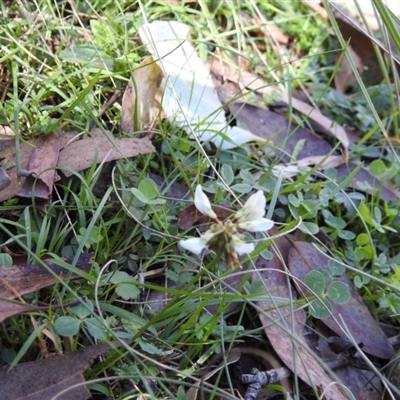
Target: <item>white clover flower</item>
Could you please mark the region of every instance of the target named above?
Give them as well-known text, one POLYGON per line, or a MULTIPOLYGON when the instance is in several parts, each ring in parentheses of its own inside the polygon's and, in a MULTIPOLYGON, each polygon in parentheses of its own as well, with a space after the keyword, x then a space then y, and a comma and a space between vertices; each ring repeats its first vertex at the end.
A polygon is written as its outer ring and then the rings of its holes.
POLYGON ((233 266, 239 262, 237 255, 241 255, 251 253, 254 249, 254 243, 246 243, 243 239, 243 235, 237 232, 237 228, 243 229, 252 232, 257 232, 269 230, 273 227, 274 222, 264 217, 265 213, 266 200, 262 191, 260 190, 251 196, 246 202, 243 208, 232 217, 223 222, 219 220, 212 208, 209 200, 202 190, 201 185, 197 185, 195 192, 195 206, 202 214, 206 215, 215 220, 215 223, 202 235, 198 238, 192 238, 180 241, 179 243, 183 248, 199 255, 205 248, 224 254, 229 266, 233 266))

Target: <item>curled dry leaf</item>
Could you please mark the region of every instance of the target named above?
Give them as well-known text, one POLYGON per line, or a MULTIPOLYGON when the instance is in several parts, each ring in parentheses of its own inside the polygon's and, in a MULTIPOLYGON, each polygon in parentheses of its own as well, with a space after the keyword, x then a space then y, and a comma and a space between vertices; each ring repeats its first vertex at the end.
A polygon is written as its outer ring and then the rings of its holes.
POLYGON ((37 307, 36 307, 29 305, 17 303, 9 300, 6 300, 0 299, 0 323, 11 316, 26 312, 35 311, 37 310, 37 307))
POLYGON ((53 134, 44 137, 40 145, 35 147, 32 153, 29 161, 28 172, 24 183, 21 189, 18 193, 18 197, 30 198, 34 198, 38 200, 49 200, 52 194, 54 180, 56 172, 55 168, 58 162, 60 147, 60 136, 53 134))
POLYGON ((154 62, 152 57, 148 57, 140 63, 140 65, 134 70, 126 88, 123 96, 121 108, 121 130, 128 133, 140 131, 144 129, 153 122, 158 112, 155 100, 160 89, 161 82, 163 77, 160 67, 154 62))

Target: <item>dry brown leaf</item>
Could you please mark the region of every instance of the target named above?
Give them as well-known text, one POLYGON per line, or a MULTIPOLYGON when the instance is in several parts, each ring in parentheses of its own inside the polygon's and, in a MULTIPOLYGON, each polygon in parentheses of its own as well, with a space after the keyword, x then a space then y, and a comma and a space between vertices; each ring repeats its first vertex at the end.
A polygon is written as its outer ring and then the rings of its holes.
POLYGON ((153 122, 157 114, 158 107, 154 107, 156 100, 157 94, 160 90, 163 75, 159 66, 154 62, 151 56, 141 62, 137 69, 133 71, 132 77, 128 83, 123 96, 121 108, 121 130, 130 134, 136 131, 140 131, 146 128, 146 126, 153 122), (135 120, 137 125, 135 127, 135 120))
MULTIPOLYGON (((28 305, 24 303, 22 298, 20 298, 21 303, 17 303, 16 301, 5 299, 0 298, 0 323, 11 316, 16 315, 21 313, 32 312, 47 311, 50 309, 54 310, 57 309, 71 307, 76 306, 80 304, 81 300, 76 300, 72 302, 65 304, 56 304, 41 306, 36 306, 28 305)), ((53 342, 57 346, 54 336, 48 329, 44 329, 42 333, 49 337, 53 342)), ((38 326, 36 320, 31 316, 31 321, 33 321, 33 325, 36 329, 38 326)), ((43 354, 47 354, 47 349, 43 350, 43 354)))
POLYGON ((279 307, 272 298, 287 299, 288 303, 296 299, 296 295, 291 289, 287 273, 279 257, 286 258, 291 247, 290 241, 283 237, 276 242, 279 252, 275 251, 272 260, 266 261, 260 257, 256 265, 257 269, 252 274, 252 282, 262 281, 265 288, 266 293, 271 293, 271 301, 258 301, 257 304, 263 311, 258 314, 264 330, 272 346, 286 366, 298 377, 309 385, 316 388, 320 394, 324 393, 324 398, 331 400, 345 400, 346 398, 326 373, 314 355, 312 355, 303 334, 305 323, 307 316, 304 309, 292 309, 291 306, 279 307))
POLYGON ((337 124, 312 106, 306 103, 288 95, 284 90, 277 86, 272 86, 257 76, 245 71, 238 71, 234 70, 225 63, 222 63, 215 59, 212 63, 212 71, 216 76, 220 76, 252 91, 265 95, 279 97, 279 100, 292 107, 304 115, 316 125, 320 131, 335 138, 341 142, 344 152, 345 160, 348 160, 348 155, 349 139, 347 134, 343 127, 337 124))
MULTIPOLYGON (((80 134, 77 132, 68 132, 60 135, 61 150, 59 156, 57 166, 61 168, 67 168, 78 172, 90 167, 95 159, 100 162, 132 157, 142 154, 146 154, 156 151, 149 138, 113 138, 109 132, 104 133, 99 129, 94 129, 92 136, 79 140, 80 134)), ((21 177, 21 184, 17 175, 17 170, 15 166, 7 169, 7 173, 11 181, 10 185, 5 189, 0 192, 0 202, 16 196, 21 189, 24 179, 21 177)), ((43 138, 29 140, 28 144, 21 143, 20 156, 21 169, 27 170, 29 165, 29 161, 35 148, 40 148, 44 142, 43 138)), ((7 163, 15 163, 15 145, 13 140, 3 141, 0 153, 0 158, 4 158, 7 163)), ((64 174, 69 177, 72 173, 70 171, 64 170, 64 174)), ((56 175, 55 180, 59 179, 56 175)))
POLYGON ((60 154, 58 165, 63 172, 67 177, 73 174, 67 170, 81 171, 90 168, 96 158, 97 163, 108 162, 113 160, 134 157, 142 154, 146 154, 156 151, 149 138, 114 138, 105 134, 99 129, 95 129, 89 137, 74 141, 63 148, 60 154))
POLYGON ((0 298, 0 323, 11 316, 26 312, 35 311, 37 311, 37 307, 32 306, 24 304, 17 303, 9 300, 4 300, 0 298))
MULTIPOLYGON (((0 267, 0 298, 13 299, 20 295, 34 292, 40 289, 54 284, 58 282, 57 278, 53 277, 45 268, 37 264, 19 264, 21 265, 3 266, 0 267)), ((76 266, 79 269, 83 271, 88 271, 92 262, 93 253, 82 253, 78 259, 76 266)), ((53 263, 47 263, 48 268, 50 269, 61 278, 65 278, 69 273, 69 271, 53 263)), ((77 279, 81 277, 76 274, 72 274, 70 279, 77 279)), ((64 260, 67 262, 72 262, 72 258, 69 257, 64 260)))
MULTIPOLYGON (((394 201, 400 199, 400 194, 399 190, 395 187, 388 181, 383 183, 369 173, 369 171, 362 167, 353 178, 350 184, 354 189, 367 193, 374 195, 379 195, 380 200, 389 201, 394 201)), ((354 163, 350 163, 349 165, 342 165, 337 168, 337 177, 345 177, 349 175, 358 165, 354 163)))
MULTIPOLYGON (((337 364, 334 368, 335 374, 351 393, 355 400, 382 400, 383 388, 382 382, 381 380, 375 371, 357 367, 357 361, 353 358, 349 360, 349 356, 335 353, 331 348, 324 332, 319 332, 320 335, 314 345, 318 350, 320 357, 326 360, 332 360, 331 364, 337 364)), ((317 330, 320 328, 317 325, 317 330)))
POLYGON ((59 394, 61 391, 66 390, 65 393, 57 397, 58 400, 84 400, 92 397, 90 392, 84 385, 84 381, 83 373, 92 363, 96 358, 119 345, 119 343, 112 343, 93 346, 88 347, 79 351, 67 353, 63 355, 57 355, 49 358, 17 365, 9 371, 7 367, 0 369, 1 397, 4 400, 38 400, 51 399, 59 394))
POLYGON ((257 135, 273 143, 277 151, 281 150, 282 161, 289 162, 293 160, 285 154, 292 155, 296 147, 300 141, 305 142, 300 151, 297 155, 297 159, 304 159, 309 157, 326 156, 332 151, 332 147, 323 139, 306 128, 301 127, 297 127, 281 115, 269 110, 246 104, 235 102, 228 105, 229 110, 235 118, 236 122, 245 126, 252 131, 257 132, 257 135))
MULTIPOLYGON (((297 175, 300 167, 319 163, 332 151, 332 147, 321 137, 302 127, 296 127, 281 115, 269 110, 243 103, 233 102, 228 107, 238 123, 242 124, 259 136, 273 143, 276 151, 281 150, 281 159, 289 164, 279 164, 274 167, 274 171, 289 177, 297 175), (305 142, 297 156, 297 164, 289 163, 291 158, 287 156, 292 154, 300 141, 305 142)), ((388 201, 397 200, 400 196, 399 191, 392 187, 389 181, 381 182, 374 177, 365 169, 361 168, 349 184, 354 189, 375 195, 379 195, 381 200, 388 201)), ((347 176, 358 166, 354 163, 344 164, 344 160, 336 152, 324 161, 319 170, 326 168, 336 168, 338 172, 338 177, 347 176)), ((237 95, 237 87, 231 83, 227 85, 223 84, 217 87, 218 93, 222 101, 229 102, 237 95)))
MULTIPOLYGON (((394 350, 386 336, 375 319, 371 314, 367 307, 346 275, 343 275, 337 278, 347 285, 350 291, 351 297, 349 302, 345 304, 339 304, 332 302, 332 315, 321 321, 342 338, 347 338, 341 325, 342 319, 349 331, 352 339, 358 344, 362 344, 362 349, 367 353, 383 359, 390 359, 394 354, 394 350)), ((304 282, 304 277, 309 271, 321 268, 329 273, 328 257, 316 249, 311 243, 301 242, 295 242, 293 247, 289 250, 289 267, 291 272, 299 281, 304 282)))
MULTIPOLYGON (((344 56, 341 61, 339 69, 334 78, 335 87, 339 92, 344 93, 349 86, 353 83, 357 81, 355 76, 351 68, 351 66, 346 56, 344 56)), ((348 56, 352 58, 359 73, 361 74, 364 69, 364 65, 361 59, 350 45, 348 48, 348 56)))
MULTIPOLYGON (((328 0, 329 5, 332 10, 341 33, 345 41, 350 41, 350 44, 360 59, 362 63, 366 68, 365 72, 369 80, 379 83, 382 78, 382 72, 378 62, 373 44, 374 43, 383 51, 391 55, 398 65, 400 64, 400 58, 381 41, 370 35, 363 23, 364 20, 368 24, 368 28, 372 30, 377 30, 378 26, 377 20, 373 9, 372 2, 367 1, 362 5, 363 15, 363 19, 360 18, 352 1, 345 4, 353 9, 354 13, 343 9, 341 4, 337 1, 328 0)), ((311 1, 304 1, 308 6, 312 8, 325 19, 329 20, 328 14, 324 8, 311 1)), ((386 4, 392 9, 397 9, 396 11, 399 15, 398 3, 393 1, 386 4)), ((397 46, 391 46, 392 49, 397 46)))
POLYGON ((56 172, 55 168, 59 157, 60 145, 60 136, 53 134, 44 137, 41 145, 36 147, 32 153, 30 158, 25 181, 21 189, 17 194, 19 197, 30 198, 34 198, 37 200, 49 200, 52 194, 54 180, 56 172))
POLYGON ((4 169, 0 167, 0 191, 4 190, 5 189, 10 185, 11 181, 7 173, 4 169))
POLYGON ((0 125, 0 140, 6 140, 10 139, 10 138, 15 136, 15 135, 12 129, 8 126, 6 126, 0 125))

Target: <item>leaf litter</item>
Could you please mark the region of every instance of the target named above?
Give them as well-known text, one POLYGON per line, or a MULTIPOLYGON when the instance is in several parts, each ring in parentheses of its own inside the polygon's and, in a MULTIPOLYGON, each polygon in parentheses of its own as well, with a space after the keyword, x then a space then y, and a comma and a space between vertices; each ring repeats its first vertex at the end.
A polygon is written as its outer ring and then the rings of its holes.
POLYGON ((26 178, 21 190, 18 192, 17 196, 27 198, 33 198, 44 201, 49 200, 52 194, 54 181, 56 172, 55 168, 58 162, 60 147, 60 136, 52 134, 44 138, 44 140, 40 146, 35 147, 30 157, 26 178))
MULTIPOLYGON (((12 300, 16 298, 23 302, 22 295, 35 292, 41 289, 55 284, 62 280, 75 280, 83 277, 92 265, 93 259, 93 253, 82 253, 78 259, 75 268, 71 268, 71 271, 64 268, 54 263, 46 263, 46 268, 38 264, 24 264, 5 266, 0 266, 0 322, 11 316, 22 313, 44 310, 51 308, 61 308, 61 306, 54 305, 50 306, 32 306, 13 302, 12 300)), ((72 263, 73 257, 66 257, 64 261, 68 263, 72 263)), ((72 306, 70 305, 62 305, 62 307, 72 306)))
POLYGON ((252 275, 252 282, 262 282, 266 293, 270 293, 271 300, 264 299, 257 302, 259 309, 258 315, 263 325, 264 330, 274 350, 289 369, 298 377, 312 387, 316 387, 320 394, 324 391, 325 398, 340 399, 348 398, 333 384, 339 376, 341 382, 352 394, 356 400, 363 400, 367 394, 370 399, 381 399, 383 387, 379 377, 362 360, 355 349, 354 343, 360 346, 362 350, 382 360, 393 357, 394 351, 391 343, 375 320, 345 274, 337 278, 350 287, 351 299, 345 305, 334 304, 331 317, 320 320, 313 327, 314 334, 307 333, 307 315, 304 309, 281 305, 282 299, 291 305, 299 297, 292 289, 297 288, 301 296, 306 292, 299 282, 303 282, 306 273, 321 268, 329 273, 328 259, 310 243, 294 242, 284 237, 277 240, 272 259, 267 261, 259 257, 252 275), (349 344, 335 351, 333 345, 338 339, 349 344), (324 371, 325 367, 333 368, 336 378, 328 376, 324 371), (327 340, 328 328, 339 336, 332 336, 327 340), (341 327, 340 323, 345 324, 348 333, 341 327), (312 336, 317 337, 317 342, 313 342, 312 336), (345 351, 354 350, 346 355, 345 351), (324 323, 327 328, 321 329, 324 323), (286 267, 290 267, 290 275, 286 267), (318 358, 312 351, 316 351, 318 358))
MULTIPOLYGON (((232 79, 230 83, 221 83, 216 87, 222 100, 229 103, 228 108, 238 123, 244 126, 266 140, 268 144, 264 149, 264 154, 273 151, 280 157, 283 162, 275 165, 273 171, 277 176, 282 172, 283 176, 290 177, 296 176, 307 168, 318 165, 317 173, 326 169, 333 168, 337 169, 337 177, 347 177, 359 166, 356 162, 348 162, 325 140, 320 136, 301 126, 296 126, 283 116, 273 111, 246 103, 242 101, 232 101, 243 93, 239 90, 239 82, 232 79), (299 151, 299 143, 303 143, 299 151)), ((360 167, 348 185, 357 190, 375 195, 379 195, 382 200, 387 201, 397 200, 400 196, 399 191, 387 181, 382 182, 370 174, 366 167, 360 167)), ((221 65, 217 62, 214 67, 214 81, 218 82, 220 75, 223 71, 227 74, 225 78, 235 76, 226 65, 221 70, 221 65)), ((333 124, 332 120, 327 124, 327 118, 318 112, 315 116, 320 115, 319 121, 323 120, 325 125, 333 124)), ((344 133, 343 128, 337 126, 336 131, 344 133)), ((349 143, 348 137, 344 142, 349 143)), ((262 94, 265 87, 261 87, 262 94)))
POLYGON ((323 392, 326 399, 336 400, 347 399, 324 370, 321 364, 308 346, 304 334, 304 330, 307 317, 305 310, 291 305, 283 306, 285 302, 292 305, 297 296, 288 282, 288 274, 285 268, 287 264, 287 256, 291 247, 291 242, 283 237, 277 240, 272 259, 267 261, 260 257, 256 263, 256 269, 252 274, 252 282, 262 282, 265 293, 271 293, 270 300, 264 299, 256 302, 259 309, 258 316, 262 324, 263 329, 273 348, 288 368, 299 378, 317 391, 321 396, 323 392), (285 299, 283 304, 277 304, 278 299, 285 299))
POLYGON ((3 141, 0 153, 0 159, 4 158, 9 163, 13 165, 6 170, 11 183, 0 192, 0 202, 4 201, 19 195, 30 198, 34 196, 38 200, 48 199, 53 182, 60 179, 59 175, 55 173, 55 169, 59 170, 67 177, 71 176, 74 171, 78 172, 90 168, 93 162, 101 163, 120 159, 124 159, 154 152, 155 149, 148 137, 140 138, 115 138, 108 132, 95 128, 89 137, 83 137, 77 132, 70 132, 64 133, 59 136, 53 135, 47 138, 36 138, 20 145, 20 162, 21 170, 27 171, 28 178, 21 183, 16 166, 16 157, 14 141, 3 141))
MULTIPOLYGON (((264 310, 258 315, 264 326, 265 331, 273 346, 287 366, 300 378, 310 385, 315 387, 328 398, 337 399, 345 398, 338 388, 324 371, 320 364, 315 360, 315 356, 310 353, 307 347, 307 340, 304 334, 304 328, 306 321, 306 315, 304 310, 296 310, 295 315, 297 317, 295 322, 291 317, 292 310, 289 306, 276 309, 274 302, 261 301, 257 304, 264 310)), ((109 161, 112 157, 119 158, 128 157, 125 152, 120 151, 121 147, 125 150, 125 142, 119 142, 120 146, 109 146, 105 145, 100 137, 106 137, 100 135, 94 140, 83 141, 87 138, 71 143, 66 149, 70 149, 64 153, 63 158, 61 156, 64 150, 61 150, 60 155, 61 162, 55 163, 51 160, 46 168, 54 168, 55 165, 60 165, 66 175, 70 175, 69 169, 79 171, 90 167, 95 159, 99 163, 105 160, 109 161), (85 160, 81 160, 74 158, 85 145, 91 146, 91 151, 85 160)), ((135 90, 133 82, 138 83, 142 75, 134 76, 127 89, 130 93, 126 92, 126 98, 123 102, 123 117, 121 117, 121 125, 125 131, 131 133, 137 130, 145 127, 152 122, 151 113, 147 114, 146 107, 150 104, 154 104, 153 98, 159 88, 158 84, 160 77, 158 70, 146 70, 148 66, 142 65, 143 73, 148 76, 149 82, 149 96, 145 98, 141 87, 133 96, 129 97, 135 90), (135 128, 135 120, 140 122, 135 128)), ((154 45, 154 38, 151 33, 151 40, 146 39, 149 51, 157 62, 155 63, 149 58, 150 64, 154 66, 158 62, 160 65, 159 69, 163 70, 165 81, 164 93, 162 94, 163 98, 167 95, 169 90, 170 99, 178 97, 178 101, 169 109, 167 103, 163 103, 164 112, 171 122, 177 123, 184 128, 188 121, 195 126, 205 121, 214 111, 223 108, 221 103, 211 112, 207 111, 207 115, 203 119, 203 114, 199 117, 190 111, 183 113, 181 107, 186 105, 185 99, 182 100, 179 89, 179 82, 177 85, 169 86, 174 77, 176 78, 174 82, 178 82, 182 76, 182 64, 179 73, 175 74, 175 72, 169 73, 168 67, 166 67, 167 55, 160 56, 159 48, 155 50, 151 47, 154 45)), ((279 252, 275 252, 273 260, 269 261, 264 260, 257 264, 258 271, 253 272, 253 280, 255 281, 261 277, 264 284, 277 290, 272 292, 281 298, 296 299, 296 294, 289 285, 286 277, 287 271, 284 266, 292 264, 295 258, 293 247, 291 249, 286 239, 280 239, 277 244, 280 252, 286 254, 283 263, 278 256, 279 252), (289 251, 289 260, 287 255, 289 251)), ((274 144, 277 137, 279 138, 278 143, 285 143, 286 149, 291 149, 290 155, 295 149, 296 144, 292 139, 293 136, 288 134, 294 131, 290 123, 278 114, 266 110, 269 114, 267 119, 268 123, 276 120, 279 127, 277 131, 270 130, 265 136, 261 135, 257 129, 251 129, 249 122, 245 123, 249 133, 249 140, 264 143, 265 139, 274 137, 274 144)), ((330 134, 341 142, 345 156, 343 161, 337 159, 338 163, 347 161, 349 141, 345 131, 342 127, 334 126, 331 121, 315 110, 311 109, 309 105, 293 98, 295 108, 309 117, 319 126, 320 130, 330 134)), ((298 141, 301 134, 304 135, 303 139, 310 140, 309 144, 316 140, 317 145, 303 146, 300 152, 297 156, 298 162, 305 159, 310 164, 318 162, 318 157, 327 155, 332 149, 323 139, 315 140, 317 136, 310 131, 299 127, 296 132, 300 134, 296 138, 298 141), (321 147, 326 147, 327 151, 317 155, 316 152, 321 150, 321 147)), ((216 139, 214 130, 206 131, 201 131, 198 135, 200 139, 210 140, 222 148, 229 148, 234 145, 238 145, 240 140, 235 143, 235 135, 230 135, 234 129, 227 128, 226 133, 226 139, 222 138, 216 139), (209 136, 204 134, 207 132, 209 136)), ((246 110, 247 105, 232 104, 230 108, 235 114, 236 118, 240 119, 239 115, 243 111, 244 119, 250 121, 255 114, 256 110, 250 111, 246 110)), ((172 51, 182 48, 189 50, 189 54, 195 54, 194 47, 187 47, 186 35, 174 35, 173 39, 179 38, 172 51), (185 40, 180 39, 185 36, 185 40)), ((150 141, 136 142, 139 147, 143 144, 145 149, 141 149, 136 155, 154 151, 150 141)), ((188 212, 186 226, 195 223, 197 217, 192 215, 192 212, 188 212)), ((188 87, 187 83, 197 82, 192 70, 192 74, 182 87, 187 91, 188 87)), ((203 92, 205 87, 214 90, 213 86, 208 87, 209 75, 203 75, 203 92)), ((27 164, 29 168, 27 169, 35 179, 35 170, 31 165, 27 164)), ((282 91, 279 91, 282 101, 288 103, 288 99, 282 91)), ((27 183, 27 194, 36 183, 36 179, 34 183, 27 183)), ((389 347, 384 348, 383 353, 386 359, 390 352, 389 347)), ((49 192, 53 182, 49 179, 45 195, 49 192)), ((216 117, 217 123, 227 125, 227 121, 216 117)), ((188 56, 185 61, 189 64, 193 56, 188 56)), ((10 191, 6 199, 13 197, 15 194, 9 195, 15 192, 10 191)), ((29 159, 34 160, 33 156, 27 158, 25 153, 24 160, 29 159)), ((66 373, 67 378, 72 373, 72 369, 66 373)), ((255 76, 246 76, 247 79, 255 79, 255 76)), ((251 87, 249 80, 241 82, 247 82, 247 87, 251 87)), ((187 130, 188 135, 192 134, 192 130, 187 130)), ((82 393, 81 396, 86 396, 88 392, 82 393)), ((380 335, 378 339, 384 341, 380 335)), ((38 173, 42 174, 45 168, 38 173)), ((110 138, 105 138, 108 143, 110 138)), ((202 92, 201 98, 205 97, 202 92)), ((187 110, 191 110, 190 105, 187 110)), ((338 312, 334 310, 334 315, 338 312)), ((371 348, 374 343, 370 343, 371 348)), ((39 199, 40 194, 36 195, 39 199)), ((372 326, 375 329, 377 325, 372 326)), ((363 340, 363 346, 366 346, 363 340)), ((296 266, 292 267, 297 270, 296 266)), ((43 371, 47 371, 44 367, 43 371)), ((112 139, 116 141, 119 139, 112 139)))
MULTIPOLYGON (((394 354, 394 350, 386 336, 359 295, 348 277, 344 274, 334 277, 348 286, 351 296, 350 301, 344 304, 332 303, 332 312, 330 317, 320 320, 338 335, 343 338, 347 338, 348 333, 351 339, 357 344, 362 344, 362 349, 367 353, 383 359, 390 359, 394 354), (345 324, 347 332, 343 330, 343 324, 345 324)), ((288 262, 289 268, 294 277, 300 282, 304 282, 304 278, 308 272, 319 269, 325 271, 330 275, 329 261, 328 257, 316 249, 313 244, 304 242, 294 242, 289 252, 289 257, 288 262)))
POLYGON ((45 359, 19 364, 10 370, 6 367, 0 368, 1 396, 3 400, 15 400, 19 399, 32 400, 52 399, 57 395, 57 399, 64 400, 74 399, 79 400, 83 400, 91 398, 91 394, 84 384, 85 380, 83 374, 96 358, 102 355, 110 350, 119 346, 118 342, 113 343, 88 346, 78 351, 53 356, 45 359))

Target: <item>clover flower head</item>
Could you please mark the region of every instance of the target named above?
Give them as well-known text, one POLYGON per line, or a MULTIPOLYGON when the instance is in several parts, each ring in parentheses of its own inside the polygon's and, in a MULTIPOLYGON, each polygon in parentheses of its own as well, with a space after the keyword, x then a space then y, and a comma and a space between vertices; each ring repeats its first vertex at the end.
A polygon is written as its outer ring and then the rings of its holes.
POLYGON ((254 249, 254 244, 245 242, 241 233, 237 232, 237 228, 243 229, 252 232, 267 231, 273 227, 274 222, 268 219, 263 217, 265 214, 266 198, 261 190, 250 196, 243 207, 232 217, 223 222, 219 220, 216 214, 212 209, 210 201, 203 191, 201 185, 197 185, 195 192, 195 197, 194 202, 197 209, 203 214, 208 216, 215 221, 210 228, 198 238, 190 238, 179 242, 180 246, 196 254, 200 254, 206 248, 224 254, 228 265, 232 267, 239 262, 238 255, 251 253, 254 249))

